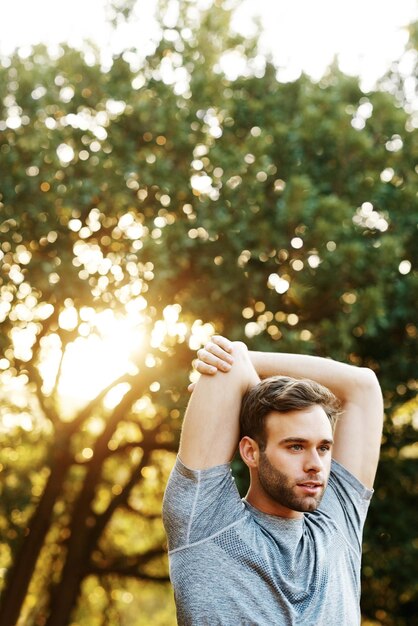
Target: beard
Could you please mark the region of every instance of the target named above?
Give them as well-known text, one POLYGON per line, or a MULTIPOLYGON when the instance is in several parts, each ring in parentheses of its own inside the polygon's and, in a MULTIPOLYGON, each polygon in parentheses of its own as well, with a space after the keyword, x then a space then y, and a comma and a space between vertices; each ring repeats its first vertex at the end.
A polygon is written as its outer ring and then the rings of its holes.
POLYGON ((261 485, 266 494, 277 503, 291 510, 301 512, 311 512, 317 509, 321 501, 324 494, 326 484, 324 483, 317 495, 299 495, 296 493, 297 485, 312 480, 323 480, 318 478, 317 475, 302 478, 294 481, 289 479, 288 475, 275 468, 270 462, 265 452, 261 452, 258 469, 258 478, 261 485))

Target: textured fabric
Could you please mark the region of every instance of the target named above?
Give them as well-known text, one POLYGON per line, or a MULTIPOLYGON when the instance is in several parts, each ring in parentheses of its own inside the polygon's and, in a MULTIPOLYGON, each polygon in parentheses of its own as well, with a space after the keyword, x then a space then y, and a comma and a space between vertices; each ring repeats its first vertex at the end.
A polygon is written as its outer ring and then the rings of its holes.
POLYGON ((187 468, 178 457, 167 486, 163 507, 163 518, 168 540, 171 579, 176 601, 178 625, 186 626, 359 626, 360 572, 362 530, 372 492, 366 488, 342 466, 333 461, 329 483, 320 506, 314 513, 307 513, 300 519, 287 519, 262 513, 240 498, 228 464, 198 471, 187 468))

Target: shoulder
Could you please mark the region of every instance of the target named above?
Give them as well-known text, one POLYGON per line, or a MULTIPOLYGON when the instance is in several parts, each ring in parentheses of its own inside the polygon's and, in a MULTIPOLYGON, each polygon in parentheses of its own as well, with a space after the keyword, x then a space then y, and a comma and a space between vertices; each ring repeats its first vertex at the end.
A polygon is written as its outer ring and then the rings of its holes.
POLYGON ((167 484, 163 502, 163 521, 167 534, 170 550, 186 547, 210 537, 241 518, 243 511, 243 505, 228 463, 201 470, 195 470, 187 467, 178 456, 167 484))
POLYGON ((219 465, 205 469, 193 469, 184 464, 178 455, 167 483, 163 503, 163 511, 170 509, 177 510, 187 509, 190 504, 206 498, 209 498, 211 494, 219 498, 220 493, 225 491, 227 485, 231 485, 233 480, 229 464, 225 464, 219 465))
POLYGON ((318 515, 325 515, 334 531, 344 535, 345 539, 358 551, 361 547, 361 541, 362 533, 373 491, 365 486, 348 470, 340 463, 333 460, 329 481, 322 501, 317 511, 318 515))
POLYGON ((371 500, 374 490, 367 487, 353 474, 342 464, 335 460, 332 460, 330 477, 329 482, 329 486, 344 493, 349 499, 364 501, 368 503, 371 500))

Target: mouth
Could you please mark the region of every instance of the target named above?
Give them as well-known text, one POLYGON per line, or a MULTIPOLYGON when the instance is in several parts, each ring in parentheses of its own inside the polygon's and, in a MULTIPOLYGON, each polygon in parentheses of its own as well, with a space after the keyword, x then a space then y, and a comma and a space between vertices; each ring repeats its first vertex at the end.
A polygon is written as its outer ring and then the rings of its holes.
POLYGON ((319 494, 323 489, 323 483, 314 481, 309 481, 302 483, 298 483, 297 485, 306 495, 315 496, 319 494))

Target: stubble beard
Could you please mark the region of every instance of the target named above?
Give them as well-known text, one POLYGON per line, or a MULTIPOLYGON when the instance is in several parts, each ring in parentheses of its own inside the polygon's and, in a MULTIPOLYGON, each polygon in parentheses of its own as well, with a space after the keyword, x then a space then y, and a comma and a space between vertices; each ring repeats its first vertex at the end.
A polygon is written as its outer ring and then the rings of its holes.
MULTIPOLYGON (((316 496, 298 496, 295 492, 296 482, 292 484, 287 475, 276 468, 271 464, 265 452, 261 452, 258 470, 258 476, 260 484, 269 497, 282 506, 294 511, 303 512, 311 512, 317 509, 322 499, 325 489, 325 483, 320 493, 316 496)), ((316 478, 312 476, 311 480, 316 478)), ((308 480, 305 476, 305 480, 308 480)))

